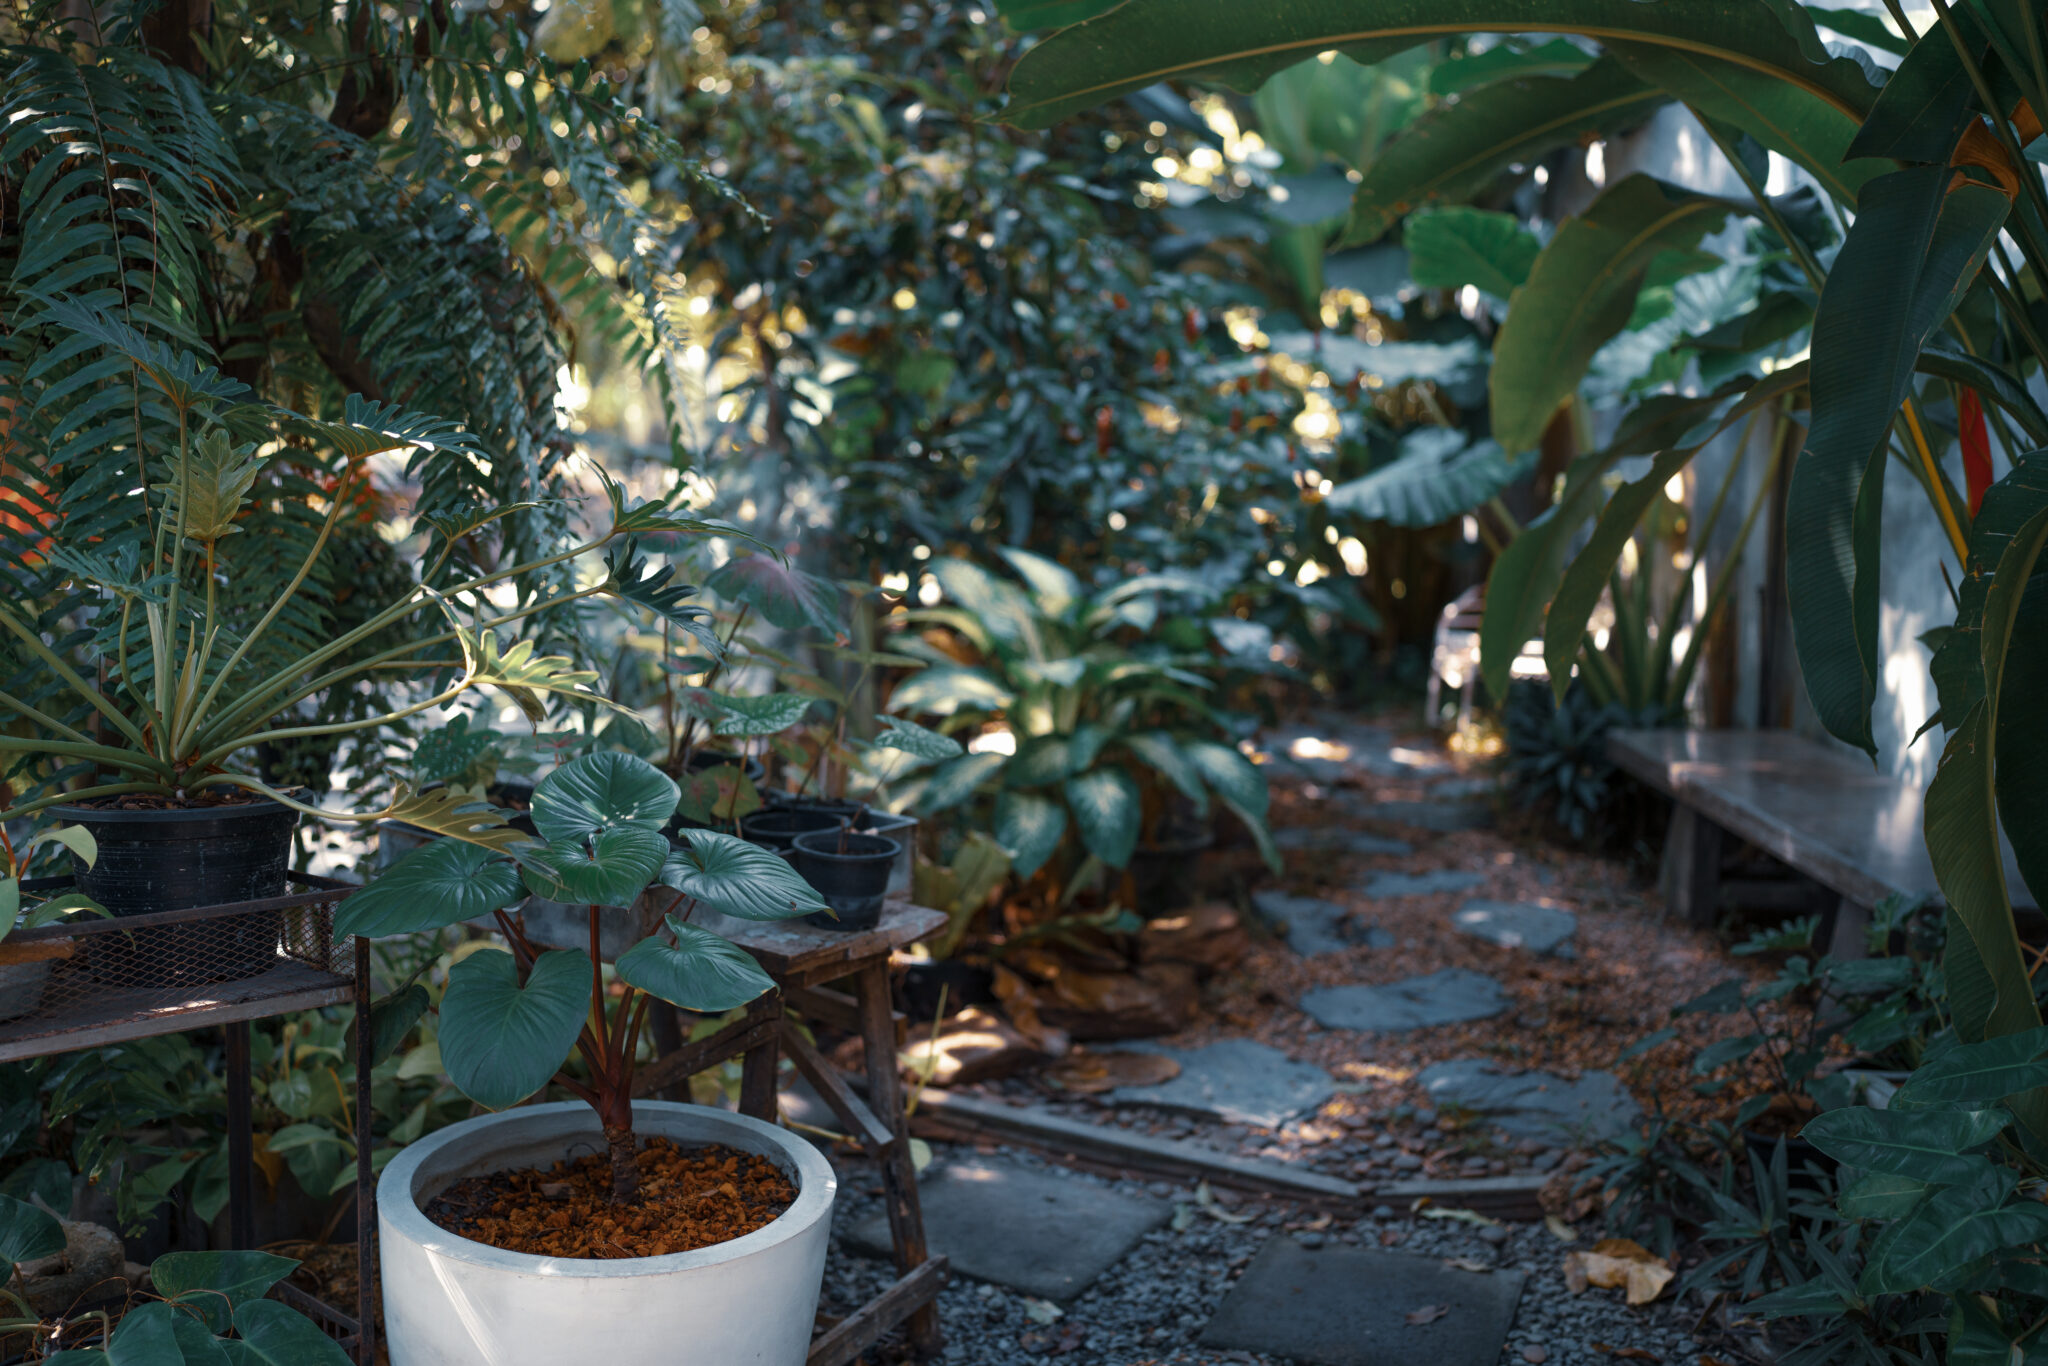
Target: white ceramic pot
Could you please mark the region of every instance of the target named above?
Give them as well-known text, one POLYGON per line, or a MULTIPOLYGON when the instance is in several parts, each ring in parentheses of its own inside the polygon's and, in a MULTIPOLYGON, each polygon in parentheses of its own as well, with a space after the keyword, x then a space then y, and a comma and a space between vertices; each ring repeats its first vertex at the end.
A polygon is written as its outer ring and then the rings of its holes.
POLYGON ((829 1163, 804 1139, 762 1121, 706 1107, 644 1100, 634 1103, 635 1132, 691 1145, 721 1144, 765 1156, 790 1178, 799 1192, 791 1208, 764 1229, 713 1247, 665 1256, 617 1260, 564 1259, 503 1251, 446 1232, 426 1219, 420 1207, 458 1179, 512 1168, 550 1165, 568 1155, 605 1150, 598 1118, 580 1101, 523 1107, 454 1124, 408 1146, 384 1171, 377 1186, 385 1328, 391 1366, 677 1366, 803 1366, 812 1333, 837 1183, 829 1163))

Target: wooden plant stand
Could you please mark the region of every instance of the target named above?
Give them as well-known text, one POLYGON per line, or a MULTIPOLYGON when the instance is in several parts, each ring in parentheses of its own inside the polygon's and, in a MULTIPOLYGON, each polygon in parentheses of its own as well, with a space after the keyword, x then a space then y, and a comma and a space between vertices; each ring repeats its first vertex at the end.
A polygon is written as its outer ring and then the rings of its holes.
POLYGON ((892 1328, 906 1322, 911 1348, 922 1360, 937 1353, 940 1343, 935 1300, 948 1275, 947 1260, 928 1251, 898 1073, 899 1022, 892 1009, 887 965, 892 952, 932 935, 946 923, 945 913, 892 900, 874 929, 852 932, 817 929, 798 922, 744 922, 701 912, 692 919, 748 950, 780 988, 716 1034, 678 1048, 642 1068, 635 1078, 635 1095, 655 1093, 733 1057, 743 1057, 740 1112, 773 1123, 777 1117, 776 1067, 784 1050, 860 1146, 881 1168, 898 1277, 891 1286, 813 1340, 806 1366, 846 1366, 892 1328), (858 1034, 863 1042, 868 1097, 862 1099, 784 1013, 785 1009, 822 1024, 858 1034))

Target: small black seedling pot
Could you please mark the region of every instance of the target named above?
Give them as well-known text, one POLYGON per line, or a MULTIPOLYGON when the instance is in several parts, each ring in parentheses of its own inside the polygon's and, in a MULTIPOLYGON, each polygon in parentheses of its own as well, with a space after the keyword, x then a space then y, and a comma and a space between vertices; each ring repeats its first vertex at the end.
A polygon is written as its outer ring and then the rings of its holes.
POLYGON ((838 831, 842 823, 839 818, 829 813, 795 808, 768 808, 741 818, 739 825, 742 838, 779 852, 791 849, 797 837, 806 833, 838 831))
POLYGON ((878 925, 893 865, 901 847, 898 841, 881 835, 819 831, 799 835, 794 840, 793 861, 797 869, 831 908, 832 916, 821 913, 808 917, 806 923, 829 930, 857 931, 878 925))

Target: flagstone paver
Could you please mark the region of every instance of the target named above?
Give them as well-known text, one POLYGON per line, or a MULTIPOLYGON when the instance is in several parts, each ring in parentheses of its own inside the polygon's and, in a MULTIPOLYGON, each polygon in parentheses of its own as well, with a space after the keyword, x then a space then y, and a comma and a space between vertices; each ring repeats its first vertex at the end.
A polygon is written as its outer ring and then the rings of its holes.
POLYGON ((1347 985, 1314 989, 1301 995, 1300 1008, 1325 1027, 1371 1032, 1399 1032, 1438 1025, 1489 1018, 1502 1012, 1508 1004, 1499 982, 1489 976, 1466 969, 1453 968, 1384 985, 1347 985))
POLYGON ((1474 801, 1399 801, 1358 801, 1350 804, 1352 814, 1363 819, 1423 829, 1437 833, 1451 833, 1491 827, 1496 822, 1491 804, 1474 801))
POLYGON ((1113 1104, 1142 1104, 1199 1115, 1222 1123, 1274 1128, 1321 1108, 1335 1093, 1334 1081, 1322 1068, 1292 1059, 1277 1049, 1250 1040, 1230 1039, 1189 1050, 1148 1043, 1122 1044, 1126 1050, 1153 1052, 1171 1057, 1181 1063, 1181 1073, 1169 1081, 1151 1086, 1119 1088, 1110 1094, 1113 1104))
POLYGON ((1286 828, 1274 833, 1276 847, 1288 851, 1336 851, 1364 857, 1381 856, 1405 857, 1414 853, 1414 846, 1408 841, 1335 826, 1318 825, 1286 828))
POLYGON ((1486 878, 1481 874, 1452 870, 1434 870, 1416 874, 1388 872, 1375 874, 1362 889, 1365 896, 1376 898, 1428 895, 1471 890, 1483 884, 1486 878))
POLYGON ((1302 896, 1276 891, 1253 892, 1252 906, 1261 919, 1285 938, 1290 948, 1304 955, 1341 951, 1361 944, 1373 948, 1391 948, 1395 942, 1393 934, 1375 925, 1362 925, 1348 918, 1351 909, 1322 898, 1302 896))
POLYGON ((1467 902, 1451 915, 1451 922, 1456 929, 1507 948, 1523 949, 1540 954, 1558 954, 1568 950, 1570 940, 1577 927, 1576 917, 1568 911, 1537 903, 1477 899, 1467 902))
POLYGON ((1439 1105, 1452 1105, 1482 1113, 1493 1126, 1515 1137, 1557 1142, 1587 1139, 1612 1139, 1634 1127, 1641 1109, 1612 1073, 1601 1071, 1586 1072, 1576 1082, 1544 1072, 1515 1072, 1500 1070, 1486 1059, 1468 1058, 1436 1064, 1423 1070, 1416 1079, 1439 1105))
POLYGON ((1394 1366, 1408 1362, 1433 1366, 1493 1366, 1499 1360, 1526 1277, 1521 1271, 1471 1271, 1448 1268, 1441 1259, 1341 1246, 1307 1249, 1291 1238, 1274 1237, 1265 1244, 1204 1330, 1200 1341, 1208 1348, 1248 1350, 1322 1366, 1394 1366))
MULTIPOLYGON (((1066 1300, 1082 1291, 1173 1215, 1170 1203, 1115 1191, 1064 1175, 997 1160, 959 1159, 928 1172, 918 1185, 925 1229, 932 1250, 949 1258, 955 1272, 1050 1300, 1066 1300)), ((886 1218, 877 1213, 855 1224, 848 1237, 854 1247, 874 1255, 889 1255, 891 1244, 886 1218)))

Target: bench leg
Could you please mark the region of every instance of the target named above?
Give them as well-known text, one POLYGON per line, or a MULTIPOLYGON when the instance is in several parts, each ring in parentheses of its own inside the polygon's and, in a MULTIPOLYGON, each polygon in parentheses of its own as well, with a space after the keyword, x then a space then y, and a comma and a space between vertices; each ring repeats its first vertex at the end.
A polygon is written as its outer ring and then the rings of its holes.
POLYGON ((1871 922, 1871 911, 1844 896, 1838 898, 1832 910, 1824 914, 1816 935, 1815 947, 1821 952, 1843 960, 1863 959, 1868 956, 1868 935, 1871 922))
POLYGON ((1714 924, 1719 912, 1719 869, 1724 834, 1719 826, 1690 807, 1675 803, 1664 849, 1660 883, 1668 915, 1696 928, 1708 928, 1714 924))

